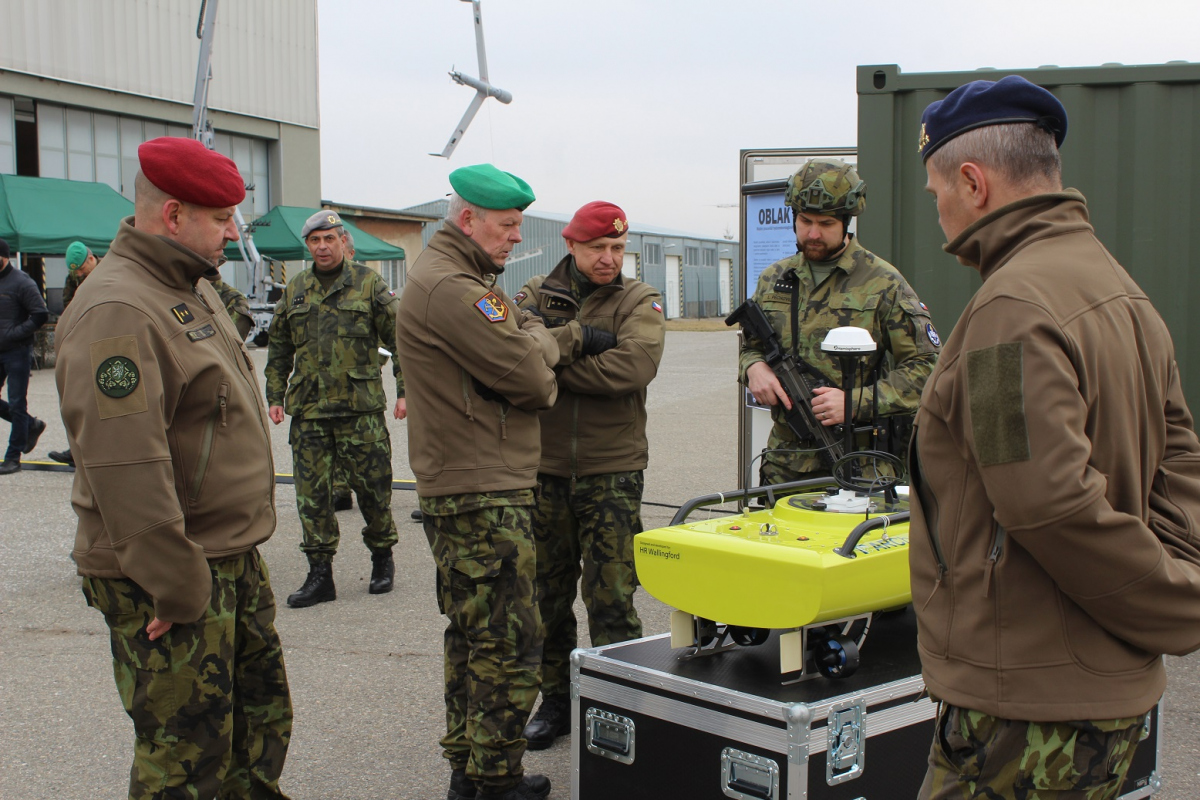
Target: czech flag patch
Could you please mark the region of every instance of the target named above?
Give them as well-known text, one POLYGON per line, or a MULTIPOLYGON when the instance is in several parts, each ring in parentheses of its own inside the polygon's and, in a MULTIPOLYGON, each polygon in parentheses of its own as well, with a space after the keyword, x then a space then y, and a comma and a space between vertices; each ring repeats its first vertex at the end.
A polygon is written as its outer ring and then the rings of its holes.
POLYGON ((652 309, 659 313, 663 312, 662 306, 658 301, 652 301, 652 309))
POLYGON ((508 308, 499 297, 490 291, 473 305, 482 313, 489 322, 496 323, 502 322, 506 320, 508 316, 508 308))

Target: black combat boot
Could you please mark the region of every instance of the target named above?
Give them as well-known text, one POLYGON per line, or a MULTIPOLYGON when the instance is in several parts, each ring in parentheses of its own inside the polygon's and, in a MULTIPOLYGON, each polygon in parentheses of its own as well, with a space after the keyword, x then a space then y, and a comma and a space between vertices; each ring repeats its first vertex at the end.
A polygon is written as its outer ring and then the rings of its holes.
POLYGON ((530 750, 542 750, 552 746, 556 738, 569 733, 571 722, 570 700, 568 695, 551 695, 543 697, 539 710, 526 726, 524 733, 530 750))
POLYGON ((309 607, 318 603, 336 600, 336 591, 332 571, 332 562, 311 562, 307 578, 301 588, 287 598, 287 605, 292 608, 302 608, 309 607))
POLYGON ((63 451, 50 451, 48 455, 51 460, 73 467, 75 466, 74 458, 70 450, 68 449, 63 451))
POLYGON ((353 505, 352 495, 348 494, 335 496, 333 502, 333 507, 335 511, 344 511, 352 509, 353 505))
POLYGON ((524 776, 519 784, 512 788, 498 793, 493 793, 482 791, 477 793, 477 800, 543 800, 549 795, 551 788, 550 780, 545 776, 538 774, 524 776))
POLYGON ((447 795, 447 800, 475 800, 477 797, 477 789, 475 785, 467 776, 464 769, 453 769, 449 789, 447 795))
POLYGON ((388 593, 393 589, 395 569, 391 548, 373 552, 371 557, 373 566, 369 587, 369 593, 374 594, 388 593))

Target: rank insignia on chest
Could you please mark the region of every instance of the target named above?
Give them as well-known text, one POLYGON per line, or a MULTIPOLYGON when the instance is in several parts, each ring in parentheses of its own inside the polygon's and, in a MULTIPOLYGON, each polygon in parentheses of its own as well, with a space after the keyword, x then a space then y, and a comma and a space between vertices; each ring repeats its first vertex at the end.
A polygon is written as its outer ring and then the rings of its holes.
POLYGON ((293 306, 297 306, 302 305, 305 301, 305 295, 298 295, 294 297, 293 302, 292 301, 293 306))
POLYGON ((508 316, 508 308, 498 296, 494 292, 489 292, 477 301, 474 305, 484 316, 489 322, 496 323, 502 322, 506 320, 508 316))
POLYGON ((651 306, 653 310, 661 314, 663 310, 662 305, 657 301, 652 301, 651 306))
POLYGON ((197 342, 211 337, 215 335, 215 330, 212 325, 207 324, 198 329, 187 331, 186 335, 189 340, 193 342, 197 342))
POLYGON ((123 356, 114 356, 104 360, 96 371, 96 382, 99 389, 105 396, 113 398, 122 398, 131 394, 137 387, 140 381, 139 370, 132 360, 123 356))
POLYGON ((172 313, 181 324, 186 324, 194 320, 194 316, 185 303, 182 303, 170 309, 172 313))

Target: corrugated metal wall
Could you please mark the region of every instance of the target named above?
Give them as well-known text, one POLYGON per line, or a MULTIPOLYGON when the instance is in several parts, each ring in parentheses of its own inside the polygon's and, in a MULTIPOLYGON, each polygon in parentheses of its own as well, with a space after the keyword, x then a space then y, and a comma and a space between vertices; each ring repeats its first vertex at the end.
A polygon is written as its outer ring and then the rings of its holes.
MULTIPOLYGON (((549 273, 568 252, 561 234, 570 217, 565 215, 527 213, 521 228, 523 240, 514 250, 498 282, 510 295, 516 293, 532 277, 549 273)), ((721 239, 700 239, 669 235, 658 229, 647 227, 652 233, 630 230, 627 246, 627 253, 642 255, 642 274, 640 279, 658 289, 666 299, 668 291, 665 265, 661 260, 664 254, 680 256, 685 247, 695 247, 701 252, 708 250, 717 263, 723 258, 730 260, 729 271, 736 271, 737 243, 721 239), (658 247, 659 262, 655 264, 644 256, 647 243, 658 247)), ((684 317, 712 317, 720 314, 720 279, 717 266, 690 265, 683 268, 684 280, 680 288, 683 296, 672 301, 680 306, 684 317)), ((444 217, 449 201, 442 199, 402 209, 409 213, 444 217)), ((424 225, 422 245, 427 245, 434 233, 442 227, 442 221, 424 225)))
MULTIPOLYGON (((5 0, 0 5, 0 68, 72 82, 191 104, 194 93, 199 46, 196 34, 200 1, 110 0, 5 0)), ((316 0, 223 0, 218 11, 209 102, 212 108, 309 127, 318 126, 316 0)))
POLYGON ((1152 299, 1171 330, 1187 396, 1192 409, 1200 409, 1200 282, 1200 228, 1196 224, 1200 199, 1200 63, 1173 63, 1161 65, 904 74, 895 65, 858 67, 859 169, 869 186, 869 213, 860 218, 862 241, 902 270, 931 310, 935 324, 945 337, 981 281, 977 274, 940 250, 944 241, 932 196, 924 191, 926 175, 917 151, 921 114, 927 105, 965 82, 1017 74, 1049 89, 1062 101, 1068 112, 1068 134, 1062 149, 1064 184, 1084 192, 1097 235, 1152 299))

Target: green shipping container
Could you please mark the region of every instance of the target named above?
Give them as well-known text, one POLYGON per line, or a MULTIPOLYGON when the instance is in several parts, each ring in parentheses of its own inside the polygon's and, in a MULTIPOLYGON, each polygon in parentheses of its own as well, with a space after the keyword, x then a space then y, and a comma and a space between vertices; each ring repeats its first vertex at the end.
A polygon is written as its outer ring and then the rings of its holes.
POLYGON ((980 283, 977 271, 961 265, 941 249, 945 239, 939 226, 933 196, 925 192, 926 173, 917 151, 921 115, 926 106, 966 82, 1017 74, 1052 91, 1066 107, 1069 125, 1062 151, 1064 185, 1084 192, 1098 237, 1148 294, 1170 328, 1188 402, 1194 413, 1200 410, 1200 273, 1200 188, 1200 63, 1175 62, 1161 65, 1058 68, 903 74, 896 65, 858 66, 858 167, 868 186, 868 207, 857 223, 863 244, 901 269, 929 308, 944 339, 980 283))

